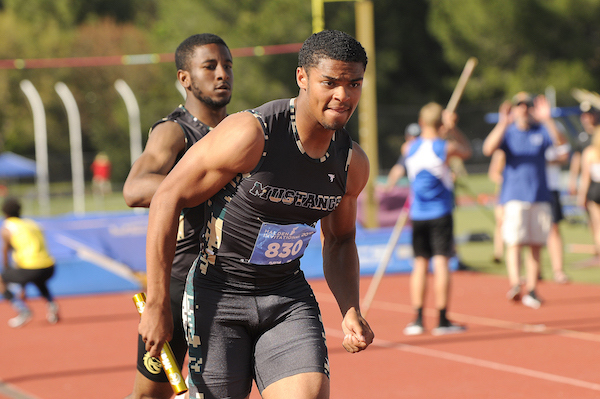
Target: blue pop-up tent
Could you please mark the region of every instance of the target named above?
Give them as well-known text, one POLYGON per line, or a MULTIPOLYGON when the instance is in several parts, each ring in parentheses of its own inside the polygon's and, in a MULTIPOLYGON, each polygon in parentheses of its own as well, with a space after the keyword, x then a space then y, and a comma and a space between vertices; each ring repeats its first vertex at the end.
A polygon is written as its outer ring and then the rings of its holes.
POLYGON ((0 178, 17 178, 34 177, 36 174, 36 162, 27 158, 11 152, 5 152, 0 154, 0 178))

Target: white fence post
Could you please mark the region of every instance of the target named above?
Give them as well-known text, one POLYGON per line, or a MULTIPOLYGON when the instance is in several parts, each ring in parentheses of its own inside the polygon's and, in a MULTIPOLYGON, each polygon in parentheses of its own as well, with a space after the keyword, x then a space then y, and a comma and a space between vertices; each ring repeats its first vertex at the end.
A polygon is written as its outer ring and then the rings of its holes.
POLYGON ((85 187, 83 165, 82 143, 80 115, 78 109, 75 99, 68 87, 63 82, 57 82, 55 86, 55 90, 61 98, 65 106, 67 114, 69 127, 71 162, 73 189, 74 212, 77 216, 85 214, 85 187))
POLYGON ((36 166, 36 181, 38 196, 38 201, 41 214, 46 216, 50 215, 49 182, 48 153, 47 140, 47 132, 45 112, 42 100, 38 92, 32 83, 28 80, 22 80, 19 85, 27 98, 31 106, 33 115, 34 127, 35 150, 36 166))
POLYGON ((130 148, 131 166, 142 153, 142 141, 139 105, 133 92, 124 80, 118 79, 114 84, 116 89, 124 100, 128 114, 129 119, 130 141, 130 148))

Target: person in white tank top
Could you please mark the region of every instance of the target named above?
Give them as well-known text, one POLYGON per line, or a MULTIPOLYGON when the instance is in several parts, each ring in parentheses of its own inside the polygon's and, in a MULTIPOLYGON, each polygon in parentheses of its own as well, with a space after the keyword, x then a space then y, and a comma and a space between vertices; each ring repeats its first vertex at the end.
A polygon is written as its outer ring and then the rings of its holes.
POLYGON ((553 146, 548 148, 545 153, 546 161, 546 172, 547 186, 551 193, 552 222, 548 236, 547 243, 547 248, 550 258, 553 274, 554 281, 560 284, 564 284, 569 282, 569 278, 564 272, 563 239, 560 232, 559 225, 560 221, 564 219, 560 194, 560 184, 561 166, 568 161, 571 148, 570 144, 566 143, 559 146, 553 146))
POLYGON ((577 194, 577 204, 587 210, 589 215, 589 223, 593 236, 596 254, 593 260, 595 264, 600 265, 600 168, 600 127, 595 128, 591 144, 582 153, 581 177, 577 194))

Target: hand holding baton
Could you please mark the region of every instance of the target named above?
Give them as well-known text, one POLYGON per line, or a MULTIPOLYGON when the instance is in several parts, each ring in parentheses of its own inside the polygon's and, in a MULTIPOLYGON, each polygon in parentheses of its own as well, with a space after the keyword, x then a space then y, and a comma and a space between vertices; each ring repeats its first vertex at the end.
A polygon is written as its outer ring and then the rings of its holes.
MULTIPOLYGON (((173 390, 176 395, 184 393, 188 390, 183 377, 169 343, 165 342, 161 351, 160 358, 161 363, 173 390)), ((146 298, 145 293, 139 293, 133 296, 133 301, 141 317, 144 310, 146 302, 146 298)))

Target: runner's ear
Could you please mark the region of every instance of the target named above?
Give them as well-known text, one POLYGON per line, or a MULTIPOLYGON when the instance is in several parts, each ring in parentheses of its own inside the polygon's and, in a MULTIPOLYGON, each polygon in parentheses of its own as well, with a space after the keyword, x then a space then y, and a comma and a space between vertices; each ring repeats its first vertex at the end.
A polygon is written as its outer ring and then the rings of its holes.
POLYGON ((304 67, 298 67, 296 71, 296 77, 299 88, 304 90, 307 88, 308 84, 308 74, 304 67))
POLYGON ((191 84, 190 72, 183 70, 178 70, 177 75, 178 80, 183 87, 187 90, 191 84))

